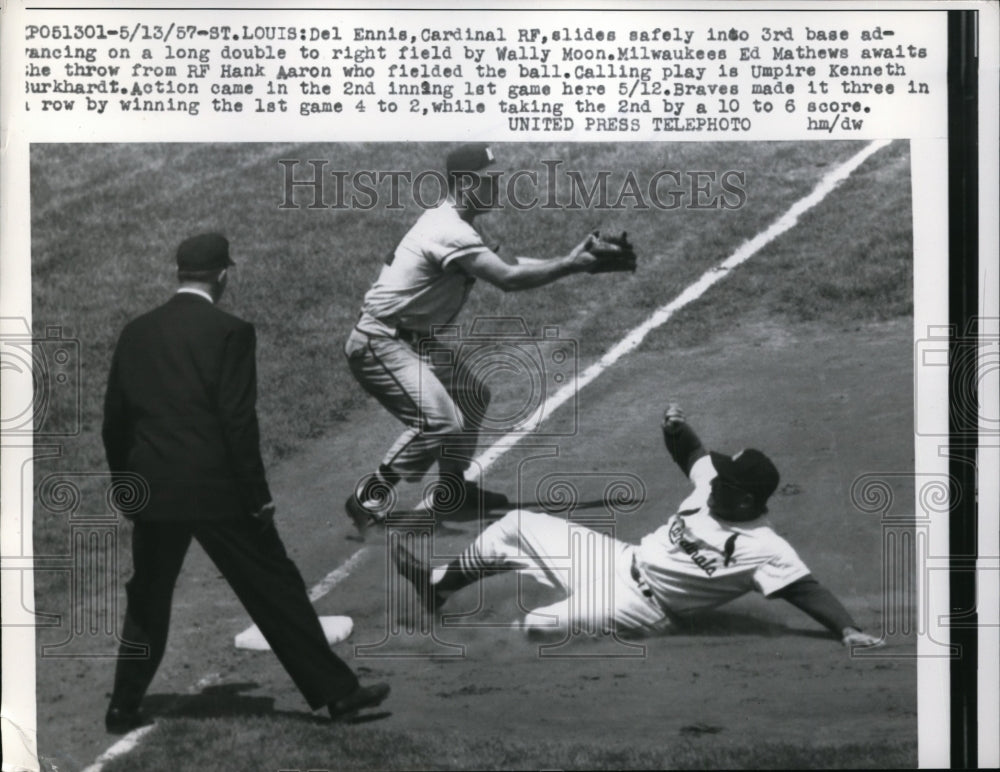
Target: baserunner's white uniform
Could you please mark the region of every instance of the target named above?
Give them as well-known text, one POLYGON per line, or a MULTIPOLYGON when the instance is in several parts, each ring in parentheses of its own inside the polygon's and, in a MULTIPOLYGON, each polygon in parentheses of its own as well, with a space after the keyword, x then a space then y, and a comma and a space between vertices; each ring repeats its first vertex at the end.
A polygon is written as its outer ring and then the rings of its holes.
POLYGON ((791 545, 774 531, 764 516, 745 524, 725 522, 710 515, 707 504, 711 481, 717 473, 708 454, 694 463, 689 476, 696 488, 665 524, 634 546, 558 517, 517 509, 484 530, 458 560, 466 572, 520 569, 544 584, 565 590, 568 598, 532 611, 525 616, 525 627, 539 629, 568 627, 591 633, 614 630, 656 632, 669 628, 673 617, 723 604, 755 589, 767 597, 810 573, 791 545))
POLYGON ((449 443, 449 456, 465 466, 475 449, 476 415, 483 415, 489 399, 488 389, 470 372, 460 370, 462 364, 442 358, 421 355, 421 342, 430 338, 435 327, 452 323, 460 311, 475 280, 462 271, 456 262, 460 258, 489 251, 477 229, 459 217, 454 201, 449 199, 424 213, 402 239, 364 299, 361 316, 344 346, 350 369, 362 386, 407 427, 381 461, 409 481, 420 480, 437 458, 442 445, 449 443))

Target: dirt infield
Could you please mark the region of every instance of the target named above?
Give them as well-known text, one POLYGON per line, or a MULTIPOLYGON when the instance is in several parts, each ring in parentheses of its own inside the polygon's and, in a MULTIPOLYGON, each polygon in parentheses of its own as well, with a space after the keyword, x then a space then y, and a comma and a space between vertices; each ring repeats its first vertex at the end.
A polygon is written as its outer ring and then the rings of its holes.
MULTIPOLYGON (((359 545, 341 509, 344 493, 394 436, 397 426, 374 404, 349 416, 342 431, 306 446, 300 455, 270 471, 281 535, 310 585, 365 546, 357 569, 316 604, 319 613, 353 616, 354 636, 336 649, 368 678, 389 680, 394 688, 378 727, 411 735, 445 728, 463 735, 526 743, 560 740, 598 744, 605 738, 640 748, 664 749, 680 741, 739 748, 780 741, 809 746, 911 740, 916 764, 916 638, 895 641, 880 658, 853 658, 814 623, 788 604, 749 597, 702 616, 671 636, 637 642, 575 640, 557 650, 543 649, 510 627, 522 610, 543 600, 541 591, 506 574, 460 592, 445 610, 466 626, 435 624, 432 633, 406 632, 406 619, 390 615, 385 535, 374 533, 359 545), (387 639, 383 648, 354 650, 387 639)), ((610 480, 630 473, 641 480, 644 499, 614 521, 617 537, 634 542, 661 523, 686 494, 688 484, 664 451, 657 426, 667 397, 680 401, 706 445, 730 452, 751 444, 770 453, 782 472, 782 486, 772 502, 772 523, 868 631, 879 631, 883 625, 882 526, 877 515, 861 513, 850 504, 851 483, 862 473, 912 471, 912 332, 909 320, 832 329, 815 323, 786 327, 750 320, 704 347, 678 350, 670 346, 668 329, 660 332, 579 395, 575 436, 531 439, 488 470, 486 484, 535 509, 538 479, 549 473, 575 474, 580 500, 571 517, 600 515, 602 492, 610 480), (539 444, 558 454, 543 459, 539 444)), ((182 718, 299 714, 308 710, 272 655, 234 650, 232 638, 249 624, 236 599, 199 548, 193 548, 176 590, 170 646, 146 703, 161 723, 182 718)), ((112 743, 100 723, 113 673, 112 661, 52 660, 38 665, 39 751, 55 769, 80 769, 112 743)), ((453 555, 478 531, 482 523, 444 521, 435 530, 434 553, 453 555)), ((914 511, 912 484, 894 488, 896 513, 914 511)), ((280 769, 283 759, 261 759, 261 768, 280 769)), ((404 503, 415 503, 420 489, 405 490, 404 503)))

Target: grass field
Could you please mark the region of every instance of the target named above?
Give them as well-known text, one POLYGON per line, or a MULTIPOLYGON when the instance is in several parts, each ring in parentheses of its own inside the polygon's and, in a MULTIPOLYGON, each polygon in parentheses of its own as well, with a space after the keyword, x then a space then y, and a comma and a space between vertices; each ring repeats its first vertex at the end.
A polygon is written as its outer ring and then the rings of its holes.
POLYGON ((237 720, 175 720, 153 743, 104 767, 109 772, 125 772, 136 769, 168 771, 177 760, 164 760, 165 748, 183 748, 187 769, 257 770, 260 758, 281 759, 282 768, 291 770, 486 769, 737 769, 897 768, 913 766, 912 746, 905 741, 804 746, 797 744, 764 741, 752 749, 712 747, 693 739, 658 750, 634 747, 605 737, 598 742, 526 742, 515 737, 504 740, 471 740, 456 731, 445 728, 431 736, 422 733, 404 737, 395 732, 360 727, 332 736, 328 727, 318 723, 289 727, 290 721, 254 718, 237 720))
MULTIPOLYGON (((329 159, 331 168, 419 170, 438 167, 444 146, 432 145, 34 145, 31 156, 33 307, 36 334, 55 324, 80 341, 82 377, 80 435, 65 442, 62 458, 44 462, 44 472, 103 472, 99 433, 104 381, 117 333, 128 319, 167 299, 174 286, 173 249, 186 235, 211 228, 228 234, 238 266, 223 306, 257 325, 260 417, 266 463, 292 465, 310 444, 339 433, 364 431, 353 418, 371 406, 346 369, 340 349, 383 257, 418 216, 418 210, 282 209, 282 159, 329 159)), ((746 171, 746 205, 736 210, 502 210, 484 224, 509 253, 542 257, 565 253, 594 227, 628 230, 642 257, 634 275, 576 276, 535 292, 506 294, 479 283, 462 320, 483 316, 521 316, 533 331, 550 324, 578 342, 582 364, 591 362, 628 330, 765 227, 810 190, 826 171, 861 149, 860 143, 818 143, 611 144, 571 145, 510 144, 494 147, 504 169, 537 168, 541 159, 559 159, 586 177, 604 169, 647 176, 659 169, 746 171)), ((669 379, 672 352, 708 345, 746 325, 767 325, 781 331, 812 324, 836 332, 908 317, 912 314, 912 251, 908 145, 897 142, 875 155, 800 223, 644 342, 642 352, 663 357, 664 379, 669 379)), ((612 768, 817 767, 913 766, 913 742, 808 744, 768 742, 707 750, 703 742, 683 740, 663 752, 581 735, 560 736, 548 745, 448 734, 447 738, 360 726, 335 736, 314 722, 280 717, 226 717, 164 722, 139 749, 107 769, 169 769, 170 749, 183 745, 191 769, 251 769, 264 759, 280 759, 285 768, 612 768)), ((69 530, 65 515, 35 506, 35 554, 67 553, 69 530)), ((36 578, 36 605, 40 611, 67 614, 71 596, 65 575, 43 571, 36 578)), ((39 704, 62 693, 57 667, 39 660, 39 704)), ((98 478, 81 483, 83 500, 99 495, 102 484, 98 478)), ((92 694, 86 709, 98 715, 108 683, 92 694)), ((60 743, 59 726, 47 726, 39 745, 60 743)), ((360 472, 377 458, 345 459, 360 472)), ((121 551, 119 575, 129 575, 127 549, 121 551)), ((42 641, 60 631, 39 632, 42 641)))
MULTIPOLYGON (((103 386, 113 344, 125 321, 166 299, 174 286, 173 250, 186 235, 212 228, 229 234, 238 268, 224 306, 253 321, 259 330, 260 409, 266 461, 287 456, 300 442, 333 429, 365 398, 342 363, 341 346, 383 258, 419 214, 418 210, 279 209, 284 197, 282 159, 330 159, 330 167, 419 170, 438 168, 443 147, 195 145, 35 146, 32 152, 32 261, 35 334, 54 324, 81 341, 83 377, 82 435, 68 450, 67 463, 89 470, 103 465, 98 433, 103 386)), ((612 276, 595 286, 589 277, 575 277, 537 292, 504 294, 490 287, 478 287, 467 314, 521 316, 533 327, 552 323, 579 340, 582 356, 590 357, 775 218, 810 189, 825 168, 857 150, 856 144, 588 145, 586 155, 555 146, 509 146, 509 169, 538 168, 539 159, 565 159, 566 166, 592 176, 600 169, 630 169, 643 179, 659 168, 708 171, 746 170, 747 205, 737 210, 616 211, 503 209, 485 223, 511 253, 548 257, 567 252, 593 227, 626 228, 643 250, 642 270, 633 276, 612 276)), ((703 339, 693 317, 742 313, 728 293, 738 293, 757 308, 766 295, 769 309, 789 320, 889 318, 910 312, 910 243, 906 188, 878 180, 864 179, 869 204, 851 215, 865 220, 850 227, 868 240, 845 239, 844 222, 829 222, 813 244, 795 242, 747 285, 720 288, 711 315, 692 307, 676 334, 691 345, 703 339)), ((894 181, 906 160, 905 146, 899 145, 881 172, 894 181)))

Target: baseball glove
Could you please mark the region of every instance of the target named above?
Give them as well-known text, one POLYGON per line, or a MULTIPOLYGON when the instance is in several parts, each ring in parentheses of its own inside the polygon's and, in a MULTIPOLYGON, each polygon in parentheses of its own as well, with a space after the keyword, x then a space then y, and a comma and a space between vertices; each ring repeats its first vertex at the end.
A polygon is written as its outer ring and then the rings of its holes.
POLYGON ((589 273, 620 272, 626 271, 635 272, 637 264, 637 257, 632 244, 628 241, 627 234, 624 230, 619 234, 603 235, 598 231, 593 231, 591 243, 587 247, 586 251, 598 259, 589 270, 589 273))

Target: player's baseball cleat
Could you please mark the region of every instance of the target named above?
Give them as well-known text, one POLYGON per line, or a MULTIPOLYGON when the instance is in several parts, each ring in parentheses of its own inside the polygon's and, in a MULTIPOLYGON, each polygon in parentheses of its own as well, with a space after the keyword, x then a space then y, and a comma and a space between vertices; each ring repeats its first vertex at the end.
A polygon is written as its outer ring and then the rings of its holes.
POLYGON ((336 722, 348 721, 354 718, 362 709, 375 707, 382 703, 390 693, 390 687, 388 683, 380 682, 366 686, 359 686, 349 695, 328 705, 329 714, 332 720, 336 722))
POLYGON ((444 598, 431 583, 431 567, 425 563, 401 544, 397 544, 393 554, 393 561, 399 574, 409 581, 414 586, 418 598, 427 611, 432 612, 444 602, 444 598))
POLYGON ((356 494, 352 494, 345 502, 345 509, 348 516, 356 527, 362 534, 370 527, 374 525, 384 525, 388 513, 386 508, 379 508, 367 503, 361 503, 356 494))

